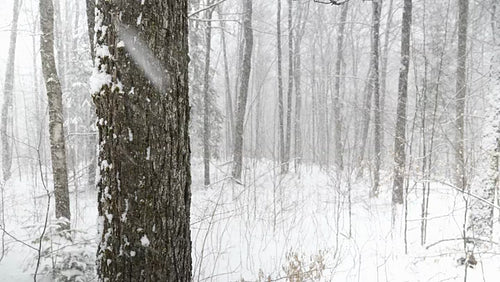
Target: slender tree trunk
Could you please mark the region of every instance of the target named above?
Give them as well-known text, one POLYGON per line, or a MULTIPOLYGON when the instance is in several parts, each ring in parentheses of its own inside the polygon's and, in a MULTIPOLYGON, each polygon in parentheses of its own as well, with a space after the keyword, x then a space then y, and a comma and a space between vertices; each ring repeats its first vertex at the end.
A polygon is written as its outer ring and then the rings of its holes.
POLYGON ((456 128, 455 153, 455 185, 462 190, 466 188, 467 184, 465 157, 465 141, 464 139, 465 121, 464 117, 465 113, 465 104, 467 89, 467 81, 466 77, 467 73, 466 65, 467 53, 467 40, 468 18, 468 8, 469 4, 468 0, 459 0, 458 36, 457 69, 456 92, 456 128))
POLYGON ((243 155, 243 144, 244 122, 249 86, 249 82, 251 70, 252 53, 253 43, 252 18, 252 0, 244 0, 243 33, 243 50, 243 55, 241 67, 240 87, 238 95, 234 142, 233 163, 233 170, 232 175, 236 180, 241 180, 243 155))
POLYGON ((284 162, 283 164, 285 172, 288 172, 289 168, 291 149, 291 139, 292 107, 292 103, 293 81, 293 38, 292 15, 292 0, 288 0, 288 78, 287 101, 286 122, 285 149, 284 162))
POLYGON ((2 153, 2 162, 3 182, 7 181, 11 177, 12 156, 11 137, 8 132, 9 122, 13 113, 13 101, 14 79, 14 71, 16 50, 17 32, 20 4, 20 0, 14 0, 13 11, 13 16, 11 26, 9 50, 5 75, 5 79, 2 110, 1 117, 1 131, 2 153))
POLYGON ((364 167, 365 158, 365 154, 367 145, 371 116, 372 101, 373 87, 372 81, 373 71, 371 64, 367 74, 368 80, 364 88, 364 98, 362 118, 361 133, 361 143, 358 161, 360 168, 358 175, 358 177, 362 176, 364 167))
POLYGON ((94 37, 95 31, 94 33, 95 23, 95 0, 86 0, 86 11, 87 19, 88 31, 89 43, 91 54, 92 62, 94 65, 95 54, 94 37))
POLYGON ((410 39, 412 15, 412 0, 405 0, 402 23, 401 54, 401 64, 399 78, 397 111, 396 124, 396 129, 394 142, 394 161, 395 165, 394 170, 394 179, 392 197, 392 204, 394 205, 403 203, 403 189, 405 177, 406 155, 406 135, 407 107, 408 85, 408 76, 410 57, 410 39))
POLYGON ((385 30, 384 39, 384 43, 382 57, 380 78, 381 80, 380 86, 381 98, 380 103, 382 124, 381 125, 381 147, 385 148, 384 144, 385 142, 385 134, 384 125, 386 121, 385 116, 385 99, 387 95, 386 79, 387 79, 388 56, 389 54, 389 41, 391 33, 392 24, 393 8, 393 0, 389 1, 388 13, 385 30))
POLYGON ((335 65, 335 78, 334 99, 333 103, 334 109, 335 131, 335 163, 338 169, 343 170, 343 155, 342 132, 342 113, 341 115, 342 106, 340 101, 341 91, 340 83, 342 70, 341 71, 343 56, 343 48, 345 31, 345 27, 349 5, 348 3, 345 3, 342 8, 340 19, 340 24, 338 29, 337 40, 336 62, 335 65))
POLYGON ((382 0, 372 1, 373 5, 373 19, 372 42, 372 64, 373 72, 372 76, 373 80, 374 102, 374 152, 375 156, 374 181, 373 187, 371 193, 372 196, 377 196, 379 191, 380 179, 381 155, 381 115, 380 102, 379 59, 379 46, 380 38, 379 34, 380 28, 380 22, 381 4, 382 0))
MULTIPOLYGON (((225 35, 225 26, 224 21, 221 21, 221 40, 223 56, 224 64, 224 74, 226 101, 225 100, 226 108, 226 156, 230 156, 232 151, 231 149, 233 141, 234 131, 234 121, 233 100, 232 98, 228 63, 226 42, 225 35)), ((218 6, 219 19, 221 19, 220 13, 220 6, 218 6)))
POLYGON ((98 119, 100 150, 99 155, 100 179, 98 185, 98 207, 101 225, 98 252, 98 273, 100 281, 191 281, 190 200, 191 202, 190 147, 188 128, 189 120, 188 75, 188 0, 150 1, 115 1, 99 0, 96 5, 97 9, 96 52, 97 71, 94 75, 102 78, 103 84, 94 97, 98 119))
MULTIPOLYGON (((88 32, 89 41, 91 60, 92 58, 92 65, 95 65, 95 44, 94 40, 95 30, 94 32, 95 24, 95 0, 86 0, 86 9, 88 32)), ((97 152, 96 147, 97 139, 94 135, 90 134, 88 138, 87 145, 89 152, 90 157, 87 169, 88 178, 87 182, 87 186, 91 187, 95 186, 97 157, 97 152)), ((88 128, 93 129, 95 124, 94 115, 95 110, 92 105, 89 115, 90 119, 90 123, 88 128)))
POLYGON ((278 79, 278 109, 279 129, 278 127, 279 135, 279 161, 281 169, 281 173, 283 174, 287 172, 286 168, 284 164, 285 160, 285 147, 284 124, 284 112, 283 89, 283 85, 282 62, 282 55, 281 32, 281 0, 278 0, 277 3, 277 57, 278 79))
POLYGON ((40 48, 42 68, 49 104, 49 129, 51 153, 56 211, 56 219, 65 218, 69 222, 71 218, 68 187, 67 166, 64 129, 62 95, 61 85, 57 74, 54 53, 54 8, 51 0, 40 0, 40 19, 41 29, 40 48))
MULTIPOLYGON (((207 20, 205 28, 205 42, 206 46, 205 53, 204 79, 203 94, 203 107, 204 111, 203 118, 203 151, 204 173, 204 185, 206 186, 210 185, 210 123, 209 119, 210 113, 210 104, 211 102, 209 90, 210 88, 210 67, 211 45, 211 31, 212 33, 211 21, 213 9, 206 10, 205 16, 207 20)), ((207 6, 209 6, 211 2, 207 2, 207 6)))
POLYGON ((301 46, 309 11, 309 3, 305 3, 306 7, 302 7, 298 4, 296 11, 298 12, 297 23, 295 31, 294 46, 293 52, 294 62, 293 72, 294 76, 293 80, 295 84, 295 108, 294 131, 294 140, 295 144, 294 149, 295 163, 295 171, 298 172, 303 157, 302 140, 302 109, 301 68, 302 61, 301 56, 301 46))

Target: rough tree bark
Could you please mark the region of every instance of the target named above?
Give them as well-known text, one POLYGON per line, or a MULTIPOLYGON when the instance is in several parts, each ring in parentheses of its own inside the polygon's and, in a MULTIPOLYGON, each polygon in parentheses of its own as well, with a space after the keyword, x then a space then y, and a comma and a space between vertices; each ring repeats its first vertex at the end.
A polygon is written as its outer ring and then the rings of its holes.
POLYGON ((243 154, 243 145, 244 123, 248 93, 251 68, 252 54, 253 42, 252 19, 252 0, 244 0, 243 25, 243 54, 241 66, 241 73, 238 97, 237 102, 237 108, 235 126, 233 161, 233 166, 232 177, 241 181, 243 154))
POLYGON ((3 182, 7 181, 11 177, 12 154, 12 149, 10 143, 10 137, 7 131, 9 127, 9 121, 11 118, 13 107, 14 74, 17 34, 17 29, 19 14, 19 0, 14 0, 13 11, 13 15, 11 27, 9 48, 5 78, 3 102, 1 117, 1 131, 2 153, 2 162, 3 182))
POLYGON ((405 0, 402 23, 401 46, 401 59, 398 88, 398 101, 397 106, 396 129, 394 141, 394 177, 392 197, 392 204, 403 204, 403 189, 405 176, 406 156, 406 135, 407 107, 408 85, 408 76, 410 57, 410 39, 412 15, 412 0, 405 0))
POLYGON ((97 70, 92 79, 100 84, 100 90, 93 96, 97 111, 100 149, 99 155, 100 179, 98 183, 98 207, 100 219, 100 243, 98 249, 98 273, 100 281, 190 281, 192 264, 191 257, 190 220, 191 183, 190 164, 188 77, 188 0, 151 1, 138 1, 134 0, 116 1, 99 0, 97 4, 96 31, 97 44, 96 51, 97 70))
MULTIPOLYGON (((40 0, 39 6, 40 10, 40 19, 41 29, 40 48, 43 78, 44 77, 49 106, 49 130, 51 154, 53 176, 55 203, 56 209, 55 211, 57 219, 65 218, 69 221, 71 218, 68 185, 65 139, 63 124, 63 112, 61 83, 57 74, 54 52, 54 7, 51 0, 40 0)), ((69 226, 62 226, 68 228, 69 226)))
POLYGON ((342 8, 340 18, 340 24, 338 29, 337 40, 337 46, 335 68, 335 80, 333 105, 334 107, 335 135, 335 163, 338 169, 343 170, 343 155, 342 132, 342 116, 341 114, 342 106, 340 102, 341 90, 340 84, 341 78, 341 69, 343 57, 343 49, 345 30, 346 21, 349 4, 345 3, 342 8))
MULTIPOLYGON (((499 175, 500 167, 499 163, 500 151, 500 52, 500 45, 495 38, 500 32, 500 2, 497 0, 492 2, 492 15, 491 22, 492 32, 493 56, 490 75, 492 86, 486 100, 488 103, 486 125, 482 150, 488 153, 486 164, 486 172, 482 179, 482 185, 474 185, 471 189, 473 194, 485 200, 485 202, 472 198, 470 214, 469 227, 474 238, 482 239, 488 241, 492 240, 493 231, 495 194, 499 186, 499 175)), ((490 243, 485 246, 484 241, 478 240, 475 244, 486 247, 490 247, 490 243)))
POLYGON ((454 146, 455 154, 455 185, 462 190, 466 188, 467 184, 465 157, 465 141, 464 139, 465 121, 464 117, 465 113, 465 104, 467 89, 467 81, 466 77, 467 73, 466 65, 467 53, 467 41, 468 19, 468 8, 469 4, 468 0, 459 0, 458 4, 459 8, 458 29, 458 47, 457 52, 456 97, 456 137, 454 146))

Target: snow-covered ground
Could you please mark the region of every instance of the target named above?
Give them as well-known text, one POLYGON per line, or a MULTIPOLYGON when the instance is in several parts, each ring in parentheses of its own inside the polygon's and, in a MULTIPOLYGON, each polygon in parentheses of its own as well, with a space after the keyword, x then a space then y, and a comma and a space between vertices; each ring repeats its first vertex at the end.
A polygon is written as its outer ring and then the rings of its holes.
MULTIPOLYGON (((431 183, 430 210, 426 243, 422 246, 420 242, 421 184, 410 183, 408 196, 407 255, 405 251, 403 220, 397 220, 395 227, 391 227, 391 209, 390 178, 385 178, 378 198, 369 198, 370 183, 355 180, 356 172, 339 175, 313 166, 303 165, 299 173, 290 173, 282 178, 273 162, 248 160, 243 185, 232 182, 227 176, 229 166, 214 164, 212 178, 213 185, 205 189, 202 184, 202 163, 194 159, 193 164, 192 210, 193 272, 195 281, 264 281, 287 280, 291 277, 297 281, 415 281, 464 281, 464 267, 456 262, 464 255, 462 235, 465 206, 462 194, 443 184, 431 183), (349 186, 351 190, 351 216, 349 216, 349 186)), ((15 239, 5 234, 7 254, 0 264, 0 281, 33 281, 35 250, 23 244, 19 240, 36 249, 44 219, 46 199, 42 185, 35 186, 29 181, 9 181, 5 187, 6 217, 6 229, 15 239)), ((96 250, 96 194, 93 190, 71 194, 73 219, 73 227, 81 232, 76 242, 92 253, 96 250)), ((467 281, 500 281, 500 258, 496 247, 485 253, 475 253, 479 264, 467 270, 467 281)), ((402 208, 397 214, 404 217, 402 208)))

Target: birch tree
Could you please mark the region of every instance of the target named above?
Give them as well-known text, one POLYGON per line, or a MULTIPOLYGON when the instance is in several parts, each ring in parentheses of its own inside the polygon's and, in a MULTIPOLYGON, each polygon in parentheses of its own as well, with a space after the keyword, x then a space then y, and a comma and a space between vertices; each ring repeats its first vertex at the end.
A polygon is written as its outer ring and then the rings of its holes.
MULTIPOLYGON (((67 166, 64 129, 62 94, 61 84, 57 73, 54 52, 54 7, 51 0, 40 0, 39 6, 40 12, 41 35, 40 42, 40 50, 43 76, 45 83, 49 106, 49 131, 54 189, 55 203, 55 211, 57 219, 64 219, 69 221, 71 219, 68 187, 67 166)), ((69 224, 62 227, 69 228, 69 224)))
POLYGON ((99 155, 100 179, 98 183, 98 207, 100 219, 100 243, 98 247, 98 273, 100 281, 191 281, 191 257, 190 220, 191 183, 190 164, 188 77, 188 0, 154 1, 115 1, 99 0, 97 4, 96 32, 97 44, 96 53, 98 65, 92 80, 99 86, 94 96, 97 111, 100 149, 99 155))

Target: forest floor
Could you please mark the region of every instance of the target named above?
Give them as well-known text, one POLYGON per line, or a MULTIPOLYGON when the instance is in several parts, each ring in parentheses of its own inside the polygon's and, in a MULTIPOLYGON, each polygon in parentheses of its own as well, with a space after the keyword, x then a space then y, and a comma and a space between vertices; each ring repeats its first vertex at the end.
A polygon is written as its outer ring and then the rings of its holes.
MULTIPOLYGON (((444 183, 432 182, 426 238, 426 242, 421 245, 421 183, 411 182, 409 189, 405 245, 404 210, 400 206, 395 226, 391 225, 391 188, 389 175, 383 175, 381 190, 377 198, 369 198, 370 183, 356 180, 356 172, 345 172, 341 175, 323 170, 315 166, 302 165, 299 173, 292 172, 283 177, 273 162, 248 160, 244 175, 244 185, 235 183, 227 176, 228 166, 214 164, 212 168, 212 185, 206 189, 202 183, 202 163, 195 159, 193 166, 191 232, 193 244, 193 281, 268 281, 285 281, 290 277, 311 281, 464 281, 465 267, 456 261, 464 257, 463 226, 465 203, 463 195, 444 183)), ((7 182, 4 193, 6 229, 9 233, 5 235, 6 255, 0 263, 0 281, 13 282, 33 281, 37 259, 38 239, 43 230, 47 201, 42 184, 35 185, 33 178, 7 182)), ((60 252, 83 254, 90 263, 94 261, 97 242, 97 198, 95 190, 79 187, 86 192, 71 193, 73 226, 79 232, 71 247, 61 248, 53 247, 47 259, 42 261, 40 271, 52 264, 60 252)), ((467 281, 497 281, 500 276, 500 254, 496 247, 486 252, 475 254, 478 264, 473 268, 467 268, 467 281)))

